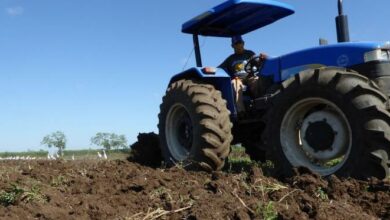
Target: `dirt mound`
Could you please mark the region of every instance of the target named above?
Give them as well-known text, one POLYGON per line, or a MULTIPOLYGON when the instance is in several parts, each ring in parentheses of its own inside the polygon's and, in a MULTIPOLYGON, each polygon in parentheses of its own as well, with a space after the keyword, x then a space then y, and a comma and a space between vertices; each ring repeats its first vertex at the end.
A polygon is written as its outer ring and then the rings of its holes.
POLYGON ((318 175, 301 171, 300 175, 287 180, 283 183, 271 178, 264 177, 260 168, 253 165, 248 172, 217 172, 213 173, 199 172, 188 172, 179 167, 168 169, 155 169, 126 161, 2 161, 0 165, 0 219, 7 219, 156 219, 271 219, 275 218, 288 219, 390 219, 390 183, 374 180, 366 182, 354 180, 341 180, 333 176, 327 180, 321 179, 318 175))
POLYGON ((131 152, 130 157, 129 155, 128 160, 131 162, 135 162, 143 165, 148 166, 155 168, 160 167, 162 163, 163 160, 161 155, 161 151, 159 145, 159 136, 156 134, 152 132, 153 133, 140 133, 137 137, 137 142, 136 142, 130 146, 131 152))

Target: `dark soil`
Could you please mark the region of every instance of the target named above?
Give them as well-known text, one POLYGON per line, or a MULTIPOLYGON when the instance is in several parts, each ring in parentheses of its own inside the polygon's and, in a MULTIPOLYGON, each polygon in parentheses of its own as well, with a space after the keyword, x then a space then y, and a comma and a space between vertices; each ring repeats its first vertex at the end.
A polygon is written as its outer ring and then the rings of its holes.
POLYGON ((362 181, 351 179, 340 179, 334 176, 324 179, 304 168, 295 169, 296 175, 281 182, 263 175, 262 169, 257 164, 231 162, 223 171, 214 173, 187 171, 179 165, 172 168, 161 168, 161 156, 155 154, 159 140, 155 133, 138 135, 138 142, 134 144, 131 158, 134 162, 123 160, 112 161, 102 160, 56 161, 0 161, 0 219, 127 219, 131 220, 172 219, 288 219, 352 219, 357 220, 390 219, 390 182, 376 180, 362 181), (146 151, 149 157, 142 157, 146 151))
POLYGON ((322 179, 317 175, 303 169, 296 171, 300 174, 282 183, 262 175, 261 169, 253 165, 248 172, 218 172, 214 173, 198 172, 190 172, 178 167, 167 169, 151 168, 127 161, 4 161, 0 163, 0 219, 153 219, 160 216, 156 219, 261 219, 265 218, 298 219, 390 219, 390 184, 379 180, 363 181, 351 180, 342 180, 332 176, 327 180, 322 179), (14 201, 5 200, 4 195, 11 195, 14 191, 14 201))
POLYGON ((161 151, 159 145, 159 136, 152 132, 150 133, 139 133, 137 137, 137 142, 136 142, 130 146, 131 150, 131 152, 129 158, 130 161, 138 163, 143 165, 148 166, 155 168, 160 167, 162 164, 162 160, 161 151))

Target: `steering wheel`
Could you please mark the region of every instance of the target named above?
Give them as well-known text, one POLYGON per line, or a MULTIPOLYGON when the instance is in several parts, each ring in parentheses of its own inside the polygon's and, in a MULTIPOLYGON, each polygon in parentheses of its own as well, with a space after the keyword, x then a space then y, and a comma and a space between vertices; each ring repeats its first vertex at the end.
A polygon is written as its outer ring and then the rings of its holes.
POLYGON ((265 58, 260 55, 258 56, 254 56, 248 60, 246 65, 245 65, 244 69, 249 75, 247 76, 254 76, 255 74, 256 73, 260 71, 264 65, 265 58))

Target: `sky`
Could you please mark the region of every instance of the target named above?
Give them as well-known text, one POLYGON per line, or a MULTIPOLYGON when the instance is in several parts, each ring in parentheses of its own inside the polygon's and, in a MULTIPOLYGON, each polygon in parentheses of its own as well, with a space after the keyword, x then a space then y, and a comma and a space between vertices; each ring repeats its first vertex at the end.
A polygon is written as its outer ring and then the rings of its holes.
MULTIPOLYGON (((46 149, 40 143, 44 136, 58 130, 64 132, 68 139, 67 149, 91 148, 90 138, 98 132, 112 132, 126 135, 130 145, 134 142, 139 132, 157 132, 159 106, 170 78, 185 69, 196 65, 192 53, 192 36, 181 33, 181 25, 188 20, 224 1, 220 0, 145 0, 139 1, 121 0, 0 0, 0 151, 20 151, 46 149)), ((337 11, 337 0, 280 0, 291 5, 297 10, 295 14, 264 28, 245 35, 246 47, 258 53, 263 52, 271 56, 278 56, 301 49, 316 46, 320 37, 328 39, 329 43, 336 43, 335 18, 337 11)), ((390 30, 388 22, 390 0, 345 0, 344 10, 349 16, 351 37, 352 41, 390 41, 390 30)), ((207 66, 218 66, 231 52, 230 39, 224 38, 201 37, 203 64, 207 66)))

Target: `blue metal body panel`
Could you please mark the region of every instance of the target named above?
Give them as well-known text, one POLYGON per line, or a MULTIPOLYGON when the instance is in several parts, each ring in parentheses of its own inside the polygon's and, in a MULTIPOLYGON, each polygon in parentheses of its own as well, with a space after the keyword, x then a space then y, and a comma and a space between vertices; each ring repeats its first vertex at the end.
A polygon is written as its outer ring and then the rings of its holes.
POLYGON ((217 68, 215 74, 209 75, 211 74, 204 74, 201 68, 191 68, 172 77, 169 83, 170 84, 181 79, 201 79, 201 81, 213 85, 222 93, 222 97, 227 101, 227 106, 233 117, 236 117, 237 114, 236 109, 234 102, 233 90, 230 77, 224 69, 217 68))
POLYGON ((182 25, 182 32, 186 33, 206 36, 227 37, 231 37, 237 35, 242 35, 270 24, 278 20, 294 13, 292 6, 279 2, 271 0, 229 0, 207 11, 187 22, 182 25))
POLYGON ((299 51, 282 56, 278 58, 274 58, 267 60, 265 65, 260 74, 266 76, 274 75, 274 81, 277 83, 283 81, 292 76, 304 70, 318 68, 324 66, 345 67, 345 68, 364 63, 364 54, 369 51, 379 48, 388 47, 387 44, 375 42, 361 42, 359 43, 341 43, 333 45, 321 46, 299 51))
POLYGON ((275 82, 280 80, 280 58, 278 57, 276 58, 268 58, 264 64, 260 74, 263 76, 267 76, 268 77, 273 76, 275 82))

